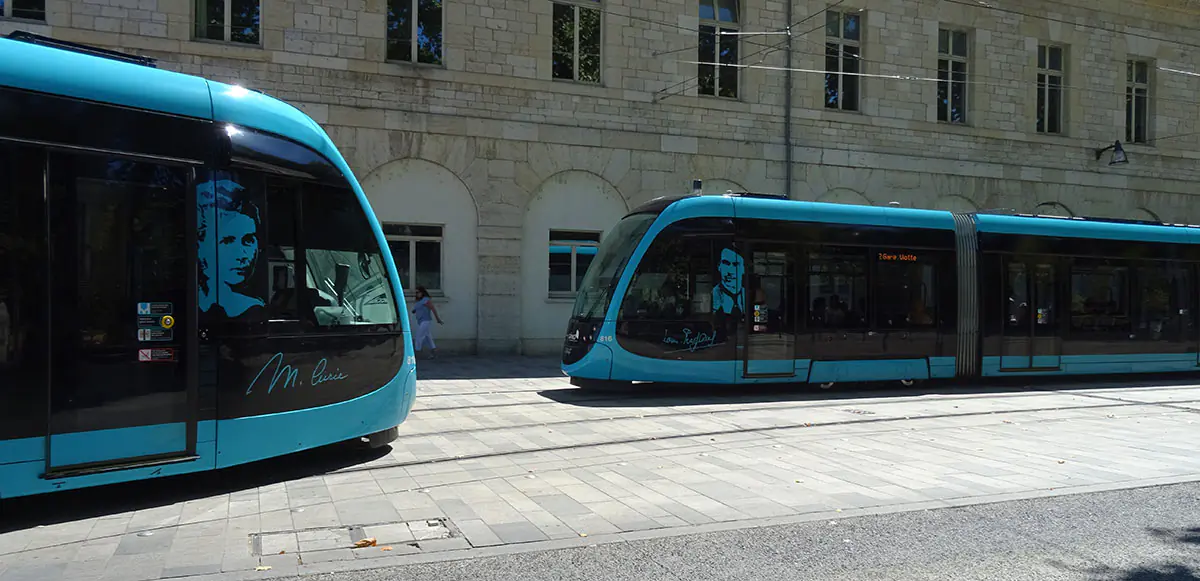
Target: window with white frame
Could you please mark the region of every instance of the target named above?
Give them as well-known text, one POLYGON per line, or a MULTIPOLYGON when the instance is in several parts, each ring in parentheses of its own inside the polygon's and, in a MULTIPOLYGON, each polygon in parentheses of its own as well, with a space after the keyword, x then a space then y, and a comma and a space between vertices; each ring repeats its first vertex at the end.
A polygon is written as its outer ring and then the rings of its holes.
POLYGON ((386 32, 388 60, 412 62, 439 65, 443 63, 443 38, 444 20, 442 0, 387 0, 387 25, 386 32))
POLYGON ((553 2, 553 48, 552 75, 554 79, 571 80, 590 83, 601 83, 601 15, 599 0, 579 0, 571 2, 553 2))
POLYGON ((1148 141, 1148 134, 1150 119, 1150 85, 1149 76, 1150 62, 1143 60, 1127 60, 1126 108, 1126 141, 1133 143, 1144 143, 1148 141))
POLYGON ((1037 56, 1037 113, 1036 129, 1037 133, 1056 134, 1063 133, 1064 104, 1065 50, 1062 46, 1052 45, 1039 45, 1037 56))
POLYGON ((959 124, 967 122, 968 33, 965 31, 939 28, 938 50, 937 116, 939 121, 959 124))
POLYGON ((40 21, 46 21, 46 10, 45 8, 46 0, 0 0, 0 16, 8 18, 15 18, 40 21))
POLYGON ((845 12, 826 9, 826 41, 825 108, 859 111, 861 60, 861 14, 857 12, 845 12))
POLYGON ((258 45, 261 41, 261 0, 195 0, 195 34, 196 38, 245 44, 258 45))
POLYGON ((738 0, 700 0, 699 9, 700 26, 699 33, 698 62, 715 64, 698 64, 698 93, 702 95, 737 98, 739 79, 739 38, 738 33, 739 11, 738 0))
POLYGON ((588 267, 596 255, 600 240, 600 232, 557 230, 550 230, 549 235, 549 272, 548 291, 551 296, 571 296, 577 291, 588 267))
POLYGON ((442 254, 443 226, 432 225, 384 223, 382 227, 400 279, 405 291, 410 293, 418 286, 422 286, 431 293, 440 292, 442 288, 442 277, 443 259, 442 254))

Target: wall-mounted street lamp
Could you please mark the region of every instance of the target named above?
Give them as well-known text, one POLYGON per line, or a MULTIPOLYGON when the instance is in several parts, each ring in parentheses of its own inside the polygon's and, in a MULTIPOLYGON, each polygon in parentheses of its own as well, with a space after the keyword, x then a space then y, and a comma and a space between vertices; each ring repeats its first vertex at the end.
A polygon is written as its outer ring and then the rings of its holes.
POLYGON ((1112 145, 1104 148, 1096 149, 1094 151, 1097 162, 1101 158, 1103 153, 1109 150, 1113 150, 1113 152, 1109 165, 1123 164, 1128 163, 1128 159, 1119 139, 1112 145))

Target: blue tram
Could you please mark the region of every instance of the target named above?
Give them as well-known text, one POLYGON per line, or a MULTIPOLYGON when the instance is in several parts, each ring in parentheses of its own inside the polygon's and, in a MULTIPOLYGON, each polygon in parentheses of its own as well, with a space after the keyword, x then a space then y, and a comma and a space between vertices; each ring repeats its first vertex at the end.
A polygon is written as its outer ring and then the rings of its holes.
POLYGON ((803 202, 768 195, 732 194, 655 199, 632 211, 606 237, 580 286, 562 350, 562 370, 579 386, 632 381, 737 384, 761 382, 809 382, 828 388, 837 382, 902 381, 999 376, 1179 372, 1200 370, 1197 281, 1200 262, 1200 228, 1156 223, 994 213, 970 213, 803 202))
POLYGON ((347 440, 381 445, 395 438, 415 398, 415 365, 400 282, 380 227, 349 167, 321 127, 302 112, 260 92, 158 69, 152 60, 16 32, 0 42, 0 330, 0 499, 221 468, 347 440))

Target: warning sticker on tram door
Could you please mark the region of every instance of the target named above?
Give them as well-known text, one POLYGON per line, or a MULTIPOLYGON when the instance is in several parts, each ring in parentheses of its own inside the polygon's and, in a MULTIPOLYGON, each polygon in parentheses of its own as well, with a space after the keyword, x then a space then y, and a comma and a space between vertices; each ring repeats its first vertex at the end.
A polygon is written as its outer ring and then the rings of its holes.
POLYGON ((140 328, 138 331, 138 340, 143 342, 152 341, 171 341, 173 338, 173 330, 160 328, 140 328))
POLYGON ((171 362, 176 360, 175 349, 171 348, 149 348, 138 350, 138 362, 171 362))
POLYGON ((173 314, 173 304, 169 302, 138 302, 137 309, 138 340, 143 342, 148 341, 173 341, 175 321, 173 314))
POLYGON ((169 302, 139 302, 137 305, 137 315, 169 315, 173 314, 173 303, 169 302))

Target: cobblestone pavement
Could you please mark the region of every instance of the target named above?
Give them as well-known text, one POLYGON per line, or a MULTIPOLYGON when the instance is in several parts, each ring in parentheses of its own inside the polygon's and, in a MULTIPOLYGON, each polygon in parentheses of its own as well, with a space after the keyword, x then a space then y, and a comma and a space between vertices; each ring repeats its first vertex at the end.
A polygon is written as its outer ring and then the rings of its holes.
POLYGON ((123 581, 194 576, 199 579, 261 578, 546 548, 872 513, 921 509, 1199 480, 1200 386, 1180 379, 1130 382, 1117 377, 1102 384, 1002 385, 832 392, 795 388, 695 387, 616 392, 585 392, 569 385, 553 360, 449 358, 419 363, 419 399, 398 440, 381 453, 337 447, 207 475, 125 485, 19 501, 0 524, 0 581, 119 579, 123 581))

